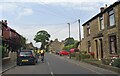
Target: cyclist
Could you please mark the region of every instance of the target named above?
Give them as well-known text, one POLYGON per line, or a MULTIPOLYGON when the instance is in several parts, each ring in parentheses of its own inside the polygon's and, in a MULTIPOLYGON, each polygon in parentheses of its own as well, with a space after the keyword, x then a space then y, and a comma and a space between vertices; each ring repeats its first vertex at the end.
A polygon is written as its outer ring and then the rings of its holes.
POLYGON ((40 51, 41 57, 41 61, 44 62, 44 52, 45 54, 44 50, 42 50, 40 51))

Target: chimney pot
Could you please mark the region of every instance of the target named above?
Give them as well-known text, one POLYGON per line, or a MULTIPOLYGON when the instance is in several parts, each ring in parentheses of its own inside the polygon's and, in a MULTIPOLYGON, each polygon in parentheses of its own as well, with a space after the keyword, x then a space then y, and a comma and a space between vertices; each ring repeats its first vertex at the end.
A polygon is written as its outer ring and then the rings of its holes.
POLYGON ((104 7, 101 7, 100 10, 102 13, 104 11, 104 7))
POLYGON ((107 4, 105 4, 105 7, 107 7, 107 4))

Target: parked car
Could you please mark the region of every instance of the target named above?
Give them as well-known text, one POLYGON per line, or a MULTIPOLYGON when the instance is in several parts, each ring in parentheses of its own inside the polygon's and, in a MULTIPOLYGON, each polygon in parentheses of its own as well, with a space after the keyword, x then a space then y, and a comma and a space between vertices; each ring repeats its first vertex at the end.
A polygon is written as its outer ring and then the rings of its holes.
POLYGON ((18 51, 17 58, 17 65, 21 65, 25 63, 27 63, 30 64, 28 63, 32 64, 36 64, 38 61, 38 57, 34 52, 33 50, 23 50, 19 52, 18 51))
POLYGON ((68 52, 64 50, 60 51, 59 54, 60 56, 65 55, 69 55, 69 52, 68 52))
POLYGON ((72 48, 71 50, 70 48, 70 53, 77 52, 81 51, 77 48, 72 48))

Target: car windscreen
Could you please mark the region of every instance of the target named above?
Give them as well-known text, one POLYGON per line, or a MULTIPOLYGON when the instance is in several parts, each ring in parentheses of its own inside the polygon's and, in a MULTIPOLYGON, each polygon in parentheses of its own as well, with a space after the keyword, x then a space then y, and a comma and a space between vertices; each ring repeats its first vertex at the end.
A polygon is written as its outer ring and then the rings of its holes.
POLYGON ((29 56, 33 53, 30 52, 20 52, 20 56, 29 56))

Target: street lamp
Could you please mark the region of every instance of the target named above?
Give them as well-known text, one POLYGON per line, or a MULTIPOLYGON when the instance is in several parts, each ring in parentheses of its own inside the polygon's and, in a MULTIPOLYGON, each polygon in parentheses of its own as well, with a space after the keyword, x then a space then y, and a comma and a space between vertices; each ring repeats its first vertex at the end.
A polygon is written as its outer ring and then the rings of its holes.
POLYGON ((70 23, 66 23, 69 25, 69 39, 70 37, 70 23))
POLYGON ((79 41, 81 41, 81 32, 80 23, 80 19, 78 19, 79 27, 79 41))

